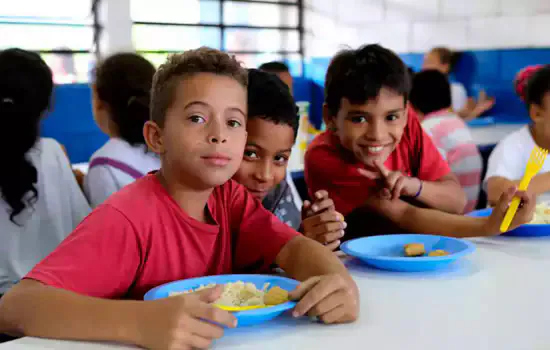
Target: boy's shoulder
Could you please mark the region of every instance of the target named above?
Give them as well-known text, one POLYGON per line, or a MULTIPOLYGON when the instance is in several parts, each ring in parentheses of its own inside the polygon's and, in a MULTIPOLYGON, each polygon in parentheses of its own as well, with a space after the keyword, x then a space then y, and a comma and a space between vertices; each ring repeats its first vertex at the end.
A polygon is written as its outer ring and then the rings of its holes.
POLYGON ((529 130, 529 126, 525 126, 509 134, 500 141, 497 145, 514 145, 514 147, 522 146, 526 146, 532 148, 535 143, 531 134, 529 130))

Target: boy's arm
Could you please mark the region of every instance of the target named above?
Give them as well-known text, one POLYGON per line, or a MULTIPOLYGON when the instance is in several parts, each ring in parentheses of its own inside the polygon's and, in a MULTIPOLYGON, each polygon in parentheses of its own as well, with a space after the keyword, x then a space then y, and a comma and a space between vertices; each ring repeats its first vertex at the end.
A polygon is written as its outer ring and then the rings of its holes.
POLYGON ((0 332, 16 336, 26 335, 47 338, 71 340, 104 341, 132 344, 147 348, 163 349, 174 348, 196 348, 205 349, 209 348, 213 340, 220 338, 223 334, 222 328, 211 323, 215 323, 231 328, 235 327, 236 323, 234 316, 209 304, 221 296, 222 288, 215 288, 196 293, 146 302, 142 301, 109 300, 80 295, 76 293, 48 286, 33 280, 23 280, 8 292, 0 301, 0 332))
POLYGON ((140 306, 138 302, 132 301, 116 301, 83 296, 78 294, 57 288, 47 286, 38 281, 30 280, 23 280, 11 289, 0 301, 0 333, 5 333, 15 336, 27 335, 50 338, 98 341, 114 341, 135 344, 135 322, 140 306))
POLYGON ((467 200, 466 195, 454 174, 448 173, 437 180, 433 181, 423 181, 417 178, 412 177, 408 177, 398 171, 391 171, 380 161, 374 161, 377 171, 371 171, 363 169, 358 169, 359 173, 367 178, 375 180, 383 180, 384 184, 392 194, 393 199, 397 199, 402 196, 411 197, 429 207, 450 213, 459 214, 463 213, 467 200))
MULTIPOLYGON (((511 186, 519 186, 520 180, 511 180, 507 178, 499 176, 493 176, 487 180, 487 187, 488 201, 491 206, 494 206, 501 194, 507 190, 511 186)), ((536 196, 550 191, 550 172, 540 174, 536 175, 531 181, 529 185, 529 191, 536 196)))
POLYGON ((422 181, 422 188, 419 195, 416 199, 420 202, 431 208, 436 208, 447 213, 458 214, 462 214, 467 203, 467 198, 465 193, 458 181, 457 177, 454 174, 450 173, 435 181, 422 181))
POLYGON ((529 222, 532 218, 536 202, 531 194, 529 195, 524 192, 518 192, 515 187, 511 187, 501 195, 496 207, 491 216, 487 218, 478 218, 451 214, 432 209, 420 208, 409 204, 401 200, 391 200, 373 196, 369 199, 368 207, 373 210, 388 217, 402 228, 408 231, 429 234, 436 234, 454 237, 463 238, 485 236, 499 234, 499 228, 508 207, 508 204, 514 196, 519 196, 522 200, 523 205, 515 216, 510 229, 514 228, 522 224, 529 222))
POLYGON ((359 290, 346 268, 339 258, 328 249, 315 241, 302 236, 298 236, 289 241, 281 250, 276 259, 276 263, 291 277, 304 282, 296 290, 290 293, 289 298, 299 301, 293 313, 294 317, 306 315, 319 317, 325 323, 342 323, 355 321, 359 314, 359 290))

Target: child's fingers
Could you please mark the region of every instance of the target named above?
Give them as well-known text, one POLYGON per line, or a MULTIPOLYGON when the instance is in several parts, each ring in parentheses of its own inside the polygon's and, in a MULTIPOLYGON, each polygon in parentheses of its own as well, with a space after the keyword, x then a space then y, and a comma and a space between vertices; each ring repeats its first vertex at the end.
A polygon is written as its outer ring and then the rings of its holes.
POLYGON ((299 300, 307 293, 320 281, 320 277, 316 276, 308 279, 300 284, 296 289, 290 292, 289 293, 289 299, 294 301, 299 300))
MULTIPOLYGON (((330 222, 332 223, 327 223, 313 227, 306 233, 306 236, 311 237, 316 237, 322 236, 328 233, 344 232, 344 228, 347 226, 339 222, 330 222)), ((326 243, 326 241, 325 241, 321 243, 326 243)), ((318 240, 317 238, 315 239, 318 240)))
POLYGON ((330 250, 330 251, 334 251, 335 250, 340 246, 341 242, 340 240, 336 240, 336 241, 330 243, 324 246, 330 250))
POLYGON ((380 172, 383 177, 387 177, 390 175, 391 171, 385 167, 385 165, 380 160, 376 160, 375 159, 374 164, 380 172))
POLYGON ((404 183, 405 179, 403 176, 400 176, 396 181, 393 188, 392 199, 399 199, 399 197, 400 197, 404 187, 404 183))
POLYGON ((326 190, 320 190, 316 192, 315 193, 314 195, 317 200, 319 200, 323 199, 328 198, 329 194, 328 193, 326 190))
POLYGON ((520 205, 520 211, 523 215, 527 215, 529 218, 529 222, 534 214, 534 213, 536 205, 536 201, 531 193, 523 191, 517 191, 516 194, 520 199, 521 200, 520 205))
POLYGON ((343 237, 345 233, 341 230, 336 230, 338 231, 328 232, 317 236, 318 238, 318 242, 322 243, 326 245, 336 241, 343 237))
POLYGON ((303 202, 302 210, 306 209, 305 210, 309 209, 310 205, 311 207, 311 202, 308 200, 306 200, 304 201, 303 202))
POLYGON ((335 211, 325 211, 310 217, 304 220, 304 227, 313 227, 321 225, 325 223, 333 222, 340 223, 344 223, 342 215, 335 211))
POLYGON ((506 213, 507 210, 510 202, 511 202, 517 190, 516 186, 512 186, 502 193, 496 205, 494 210, 497 210, 502 214, 506 213))
POLYGON ((315 213, 326 210, 334 210, 335 208, 333 200, 329 198, 325 198, 325 199, 318 201, 317 201, 312 205, 311 210, 315 213))
POLYGON ((374 180, 380 178, 380 174, 378 172, 374 172, 370 171, 360 168, 356 169, 358 170, 359 174, 369 179, 374 180))

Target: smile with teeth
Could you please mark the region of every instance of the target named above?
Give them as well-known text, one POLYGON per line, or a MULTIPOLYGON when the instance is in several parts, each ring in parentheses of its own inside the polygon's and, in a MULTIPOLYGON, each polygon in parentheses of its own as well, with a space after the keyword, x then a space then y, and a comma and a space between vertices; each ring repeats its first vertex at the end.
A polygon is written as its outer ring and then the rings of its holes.
POLYGON ((368 146, 367 149, 369 153, 380 153, 384 148, 384 146, 368 146))

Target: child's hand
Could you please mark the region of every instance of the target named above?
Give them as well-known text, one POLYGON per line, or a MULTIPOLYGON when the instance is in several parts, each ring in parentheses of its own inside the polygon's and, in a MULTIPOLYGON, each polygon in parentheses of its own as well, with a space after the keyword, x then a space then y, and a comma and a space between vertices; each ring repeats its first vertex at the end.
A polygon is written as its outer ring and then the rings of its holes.
POLYGON ((219 286, 194 293, 172 297, 145 303, 146 308, 145 321, 140 321, 139 338, 138 345, 152 349, 206 349, 210 348, 212 341, 223 336, 222 326, 234 328, 237 322, 234 316, 228 312, 212 306, 211 303, 218 299, 223 291, 223 287, 219 286))
POLYGON ((357 287, 353 280, 344 277, 338 274, 333 274, 310 278, 303 282, 293 291, 289 293, 290 300, 299 300, 293 312, 293 317, 298 317, 307 314, 311 317, 318 317, 322 322, 327 324, 353 322, 358 318, 359 312, 359 299, 357 287))
POLYGON ((320 243, 325 245, 328 249, 333 250, 337 249, 341 243, 340 240, 344 235, 344 230, 347 225, 344 220, 343 215, 333 210, 327 210, 306 218, 302 222, 303 234, 307 237, 317 241, 320 243))
POLYGON ((320 212, 327 210, 335 210, 334 202, 329 197, 328 191, 321 190, 314 193, 313 203, 307 200, 303 202, 302 213, 302 221, 311 216, 316 215, 320 212))
POLYGON ((420 190, 421 186, 421 182, 419 179, 406 176, 398 171, 391 171, 385 167, 385 165, 380 161, 376 160, 374 163, 378 171, 373 171, 360 168, 357 170, 360 174, 372 180, 380 179, 384 181, 384 186, 391 192, 391 199, 397 199, 401 196, 416 196, 420 190))
POLYGON ((511 224, 509 230, 511 230, 523 224, 525 224, 531 221, 535 212, 536 202, 533 195, 527 192, 517 191, 517 188, 513 186, 501 195, 491 215, 487 220, 485 232, 491 235, 496 234, 500 234, 500 227, 510 203, 515 196, 520 197, 521 201, 520 206, 517 211, 511 224))

